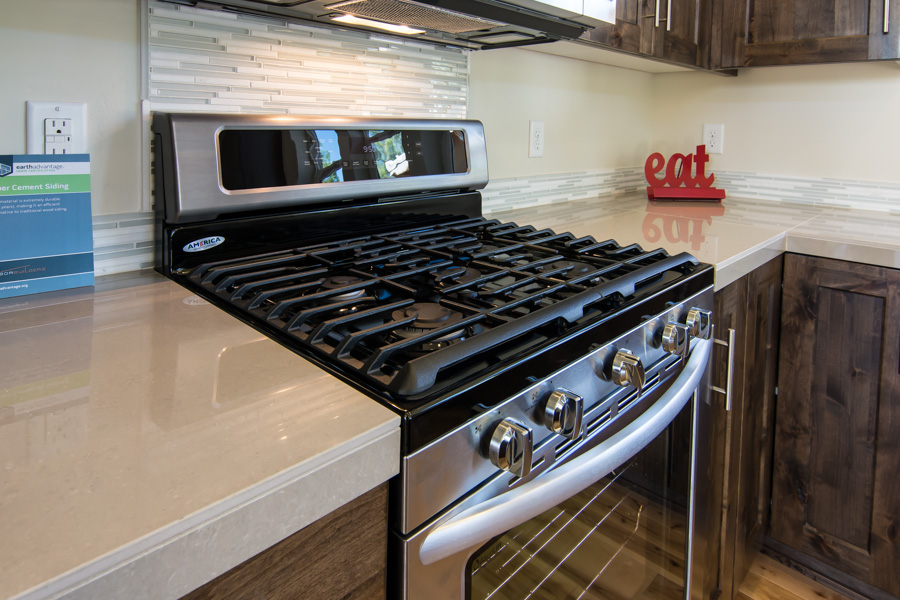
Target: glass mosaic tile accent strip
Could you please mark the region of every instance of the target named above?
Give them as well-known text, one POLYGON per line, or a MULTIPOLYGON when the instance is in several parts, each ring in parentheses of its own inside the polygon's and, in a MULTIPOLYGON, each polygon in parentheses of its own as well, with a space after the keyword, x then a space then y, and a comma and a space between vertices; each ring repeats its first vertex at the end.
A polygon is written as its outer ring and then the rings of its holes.
POLYGON ((93 216, 92 220, 93 232, 95 276, 134 271, 154 267, 154 213, 129 213, 123 214, 93 216))
MULTIPOLYGON (((812 207, 843 208, 885 212, 900 215, 900 184, 849 180, 763 175, 739 172, 717 171, 715 186, 724 188, 728 196, 776 201, 812 207)), ((592 197, 645 191, 647 185, 642 168, 624 168, 613 170, 569 173, 534 177, 492 180, 483 192, 485 212, 496 212, 592 197)))
MULTIPOLYGON (((240 15, 149 0, 149 99, 151 110, 429 118, 467 118, 468 60, 467 52, 414 41, 396 40, 374 34, 326 29, 260 17, 240 15)), ((716 172, 717 186, 725 189, 728 195, 786 202, 811 207, 842 207, 900 214, 900 184, 763 175, 738 172, 716 172)), ((485 213, 598 197, 609 203, 612 196, 645 191, 643 167, 636 167, 492 180, 483 192, 485 213)), ((153 213, 94 216, 95 274, 102 275, 151 268, 154 263, 153 213)))
MULTIPOLYGON (((149 1, 149 85, 150 110, 174 111, 394 117, 409 118, 466 118, 468 89, 468 58, 465 51, 413 41, 395 40, 358 32, 333 30, 289 23, 275 19, 241 15, 160 2, 149 1)), ((132 271, 154 266, 153 213, 94 216, 95 274, 100 275, 132 271)))
POLYGON ((740 172, 717 172, 715 186, 725 188, 728 195, 810 205, 822 207, 847 208, 900 214, 900 184, 892 183, 835 179, 764 175, 740 172))
POLYGON ((487 213, 500 212, 513 209, 565 202, 573 200, 637 192, 647 187, 642 168, 624 168, 612 170, 600 170, 527 177, 492 180, 483 191, 483 211, 487 213))
MULTIPOLYGON (((842 208, 883 212, 900 216, 900 185, 895 184, 847 180, 768 176, 723 171, 716 173, 716 185, 725 188, 729 196, 787 203, 795 206, 800 220, 811 218, 805 213, 815 208, 842 208)), ((519 208, 546 206, 578 199, 602 198, 605 203, 612 203, 615 196, 643 192, 646 186, 642 168, 629 168, 492 180, 483 191, 485 215, 519 208)), ((94 217, 95 271, 97 275, 130 271, 154 266, 152 213, 94 217)), ((746 216, 752 221, 766 220, 765 213, 746 216)))
POLYGON ((250 16, 151 1, 149 20, 149 98, 152 110, 230 112, 281 114, 437 118, 466 118, 468 81, 468 58, 465 50, 437 46, 413 40, 396 40, 374 34, 322 28, 265 17, 250 16))

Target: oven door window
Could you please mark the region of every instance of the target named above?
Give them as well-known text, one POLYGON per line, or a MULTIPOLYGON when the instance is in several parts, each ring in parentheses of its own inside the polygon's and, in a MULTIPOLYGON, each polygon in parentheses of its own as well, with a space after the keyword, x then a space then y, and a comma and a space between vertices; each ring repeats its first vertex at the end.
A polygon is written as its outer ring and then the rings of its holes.
POLYGON ((474 554, 467 566, 467 596, 473 600, 498 599, 673 599, 684 599, 687 577, 688 519, 691 464, 691 406, 690 402, 667 429, 622 467, 575 496, 495 539, 474 554))

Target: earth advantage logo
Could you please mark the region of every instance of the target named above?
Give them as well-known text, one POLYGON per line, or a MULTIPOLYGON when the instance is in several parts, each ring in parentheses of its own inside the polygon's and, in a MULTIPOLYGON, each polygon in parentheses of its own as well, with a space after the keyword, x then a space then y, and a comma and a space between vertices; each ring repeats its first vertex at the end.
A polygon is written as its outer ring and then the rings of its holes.
POLYGON ((6 164, 2 163, 0 163, 0 177, 2 177, 8 175, 13 171, 12 167, 6 164))

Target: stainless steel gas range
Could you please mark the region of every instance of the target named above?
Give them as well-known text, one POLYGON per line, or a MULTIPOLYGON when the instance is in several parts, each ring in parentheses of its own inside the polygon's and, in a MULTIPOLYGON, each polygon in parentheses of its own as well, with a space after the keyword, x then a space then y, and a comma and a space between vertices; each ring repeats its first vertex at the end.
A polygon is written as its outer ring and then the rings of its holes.
POLYGON ((479 191, 488 182, 484 130, 476 121, 364 119, 157 113, 153 120, 160 271, 402 415, 402 465, 391 484, 390 597, 417 600, 509 598, 707 598, 713 585, 707 544, 715 514, 708 502, 708 418, 713 270, 687 254, 675 255, 609 239, 585 237, 483 218, 479 191))

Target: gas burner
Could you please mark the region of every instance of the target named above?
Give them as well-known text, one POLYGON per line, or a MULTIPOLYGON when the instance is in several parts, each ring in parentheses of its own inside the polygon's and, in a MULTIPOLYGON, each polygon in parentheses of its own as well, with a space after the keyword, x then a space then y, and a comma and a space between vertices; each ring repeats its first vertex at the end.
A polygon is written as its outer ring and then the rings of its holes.
MULTIPOLYGON (((397 334, 405 338, 410 339, 439 328, 459 322, 464 318, 462 313, 433 302, 417 302, 410 306, 393 311, 392 316, 395 320, 404 320, 415 316, 415 321, 407 327, 397 330, 397 334)), ((446 338, 451 339, 463 334, 464 329, 447 334, 446 338)))
MULTIPOLYGON (((363 281, 361 278, 350 275, 337 275, 326 279, 319 288, 323 291, 337 290, 363 281)), ((365 289, 360 288, 347 291, 345 293, 329 296, 325 299, 327 302, 336 303, 359 298, 365 295, 365 289)))
MULTIPOLYGON (((410 306, 393 312, 392 317, 396 320, 403 320, 415 316, 413 323, 405 327, 396 329, 393 333, 397 338, 411 340, 437 329, 462 321, 464 317, 462 313, 455 311, 437 303, 429 302, 418 302, 410 306)), ((423 352, 430 352, 462 341, 466 338, 467 330, 465 326, 444 335, 420 344, 414 349, 423 352)))
POLYGON ((482 274, 479 270, 471 267, 457 266, 452 266, 438 271, 433 274, 435 285, 444 286, 470 283, 480 278, 482 274))
POLYGON ((595 266, 582 262, 563 259, 542 266, 540 270, 543 272, 548 272, 557 271, 561 269, 566 269, 566 271, 555 274, 568 279, 574 279, 590 273, 596 270, 595 266))

